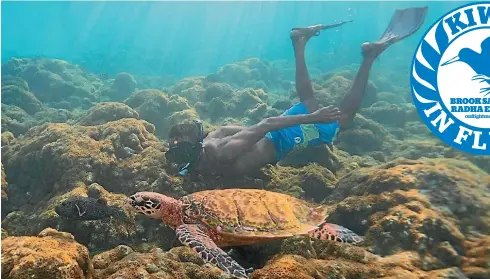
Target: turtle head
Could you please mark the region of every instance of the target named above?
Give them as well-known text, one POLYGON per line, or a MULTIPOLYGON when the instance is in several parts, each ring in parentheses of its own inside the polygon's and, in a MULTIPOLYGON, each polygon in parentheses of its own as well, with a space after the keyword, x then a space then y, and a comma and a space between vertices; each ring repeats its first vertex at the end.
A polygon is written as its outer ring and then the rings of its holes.
POLYGON ((163 220, 168 226, 175 227, 182 223, 181 206, 181 202, 171 197, 166 196, 162 194, 151 192, 139 192, 130 196, 125 200, 124 205, 132 211, 146 216, 150 218, 163 220))

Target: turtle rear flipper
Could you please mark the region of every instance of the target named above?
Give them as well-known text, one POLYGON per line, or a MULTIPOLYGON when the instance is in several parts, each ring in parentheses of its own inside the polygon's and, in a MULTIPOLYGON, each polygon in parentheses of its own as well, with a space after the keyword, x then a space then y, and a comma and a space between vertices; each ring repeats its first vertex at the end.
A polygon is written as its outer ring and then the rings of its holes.
POLYGON ((229 255, 216 245, 212 239, 197 225, 191 224, 183 224, 175 229, 177 237, 181 243, 189 247, 199 254, 204 261, 212 263, 222 270, 233 275, 234 276, 240 278, 248 278, 246 270, 235 261, 229 255))
POLYGON ((322 240, 328 240, 340 242, 345 243, 358 244, 363 242, 363 238, 350 230, 342 226, 330 223, 324 222, 316 229, 308 233, 310 237, 315 238, 322 240))

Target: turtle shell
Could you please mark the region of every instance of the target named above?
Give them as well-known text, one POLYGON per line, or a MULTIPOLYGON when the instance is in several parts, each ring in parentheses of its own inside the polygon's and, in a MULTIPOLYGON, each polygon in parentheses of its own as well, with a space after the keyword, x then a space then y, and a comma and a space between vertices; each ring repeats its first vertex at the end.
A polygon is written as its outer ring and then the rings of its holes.
POLYGON ((184 222, 189 223, 202 222, 221 235, 249 237, 263 238, 286 237, 297 234, 304 234, 316 228, 325 219, 325 209, 321 207, 316 207, 302 200, 284 194, 262 190, 250 189, 226 189, 197 192, 182 198, 184 222))

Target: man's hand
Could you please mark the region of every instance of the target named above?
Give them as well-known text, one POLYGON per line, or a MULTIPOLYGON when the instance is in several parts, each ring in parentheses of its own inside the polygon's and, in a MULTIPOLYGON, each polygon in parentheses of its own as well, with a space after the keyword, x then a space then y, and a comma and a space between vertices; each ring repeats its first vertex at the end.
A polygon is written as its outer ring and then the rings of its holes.
POLYGON ((328 107, 321 108, 317 110, 311 114, 314 118, 316 123, 332 123, 338 121, 340 118, 341 114, 340 110, 336 107, 330 106, 326 106, 328 107))

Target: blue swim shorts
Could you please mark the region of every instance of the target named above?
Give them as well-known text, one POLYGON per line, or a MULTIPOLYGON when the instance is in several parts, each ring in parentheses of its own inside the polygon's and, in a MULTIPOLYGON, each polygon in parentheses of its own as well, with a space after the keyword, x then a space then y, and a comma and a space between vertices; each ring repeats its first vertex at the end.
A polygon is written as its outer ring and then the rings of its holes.
MULTIPOLYGON (((318 146, 323 144, 332 143, 337 133, 339 125, 338 122, 327 124, 313 124, 299 125, 281 129, 267 133, 265 137, 270 139, 274 143, 277 153, 277 161, 281 160, 290 152, 299 147, 301 148, 313 146, 318 146)), ((303 103, 298 103, 283 113, 282 116, 307 114, 309 113, 306 107, 303 103)))

